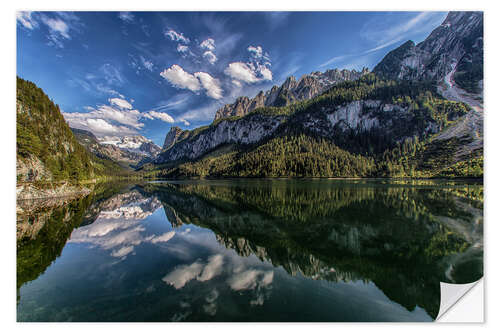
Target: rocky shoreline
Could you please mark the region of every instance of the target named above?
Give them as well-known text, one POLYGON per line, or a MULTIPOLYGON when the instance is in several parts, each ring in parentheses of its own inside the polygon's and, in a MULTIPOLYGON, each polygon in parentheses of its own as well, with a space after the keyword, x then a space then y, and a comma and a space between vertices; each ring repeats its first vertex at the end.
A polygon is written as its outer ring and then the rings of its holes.
POLYGON ((76 199, 83 198, 91 193, 91 188, 80 185, 73 185, 66 183, 50 183, 46 184, 22 183, 18 183, 16 189, 16 210, 17 240, 28 238, 34 238, 49 219, 52 213, 53 209, 66 205, 76 199))
POLYGON ((78 185, 74 185, 67 183, 50 183, 41 185, 33 183, 18 183, 16 187, 16 197, 17 201, 22 200, 47 199, 58 198, 75 198, 85 196, 91 193, 91 189, 90 186, 78 185))

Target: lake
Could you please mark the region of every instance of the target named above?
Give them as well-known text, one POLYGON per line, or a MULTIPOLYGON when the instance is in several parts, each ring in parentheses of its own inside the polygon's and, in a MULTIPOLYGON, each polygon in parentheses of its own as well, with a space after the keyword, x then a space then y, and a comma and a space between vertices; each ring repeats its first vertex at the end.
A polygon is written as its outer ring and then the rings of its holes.
MULTIPOLYGON (((17 321, 354 321, 433 321, 439 312, 440 296, 439 282, 468 283, 478 280, 483 274, 483 183, 451 181, 323 180, 214 180, 154 182, 135 184, 111 183, 97 185, 92 194, 82 199, 42 205, 17 218, 17 321)), ((32 203, 23 202, 24 207, 34 207, 32 203)))

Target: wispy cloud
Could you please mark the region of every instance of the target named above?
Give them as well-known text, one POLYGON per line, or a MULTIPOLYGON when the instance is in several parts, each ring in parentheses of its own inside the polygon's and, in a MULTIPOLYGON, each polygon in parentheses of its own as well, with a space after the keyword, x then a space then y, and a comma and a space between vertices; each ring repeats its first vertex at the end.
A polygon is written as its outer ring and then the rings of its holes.
POLYGON ((386 13, 378 15, 385 15, 383 20, 379 16, 366 22, 361 29, 360 33, 360 37, 367 42, 374 44, 374 46, 365 50, 333 57, 320 65, 320 67, 325 67, 332 64, 345 62, 346 60, 357 58, 361 56, 376 52, 406 40, 410 39, 420 33, 430 31, 439 25, 444 19, 445 13, 435 12, 422 12, 418 13, 408 13, 402 14, 386 13))
POLYGON ((191 43, 190 42, 189 38, 185 37, 183 34, 172 29, 169 29, 164 33, 166 37, 168 37, 173 41, 181 42, 187 44, 191 43))
POLYGON ((101 73, 104 80, 110 85, 115 85, 120 86, 127 82, 126 78, 124 76, 119 68, 109 63, 105 63, 99 69, 101 73))
POLYGON ((155 107, 156 110, 168 110, 172 109, 175 110, 183 107, 184 104, 189 101, 189 95, 187 94, 177 94, 171 99, 167 101, 163 101, 157 104, 155 107))
POLYGON ((340 61, 344 60, 350 57, 352 57, 355 55, 345 55, 341 56, 336 56, 330 59, 324 63, 321 64, 320 67, 325 67, 331 64, 336 63, 340 61))
MULTIPOLYGON (((78 17, 78 16, 71 12, 58 12, 48 13, 49 12, 37 15, 41 23, 43 23, 48 29, 47 39, 49 40, 48 44, 58 48, 64 48, 64 43, 68 40, 72 39, 71 32, 79 32, 84 25, 78 17)), ((33 15, 32 14, 30 23, 33 27, 37 24, 33 15)), ((25 16, 24 20, 26 20, 25 16)))
POLYGON ((165 112, 158 112, 153 110, 143 114, 144 117, 152 120, 154 119, 158 119, 164 122, 169 123, 173 123, 175 122, 174 118, 165 112))
POLYGON ((134 15, 132 13, 128 12, 120 12, 118 15, 119 18, 123 21, 127 23, 131 23, 134 22, 134 15))
POLYGON ((38 23, 34 17, 32 16, 34 12, 28 11, 19 11, 17 12, 16 13, 16 18, 17 22, 27 29, 32 30, 36 28, 38 28, 38 23))

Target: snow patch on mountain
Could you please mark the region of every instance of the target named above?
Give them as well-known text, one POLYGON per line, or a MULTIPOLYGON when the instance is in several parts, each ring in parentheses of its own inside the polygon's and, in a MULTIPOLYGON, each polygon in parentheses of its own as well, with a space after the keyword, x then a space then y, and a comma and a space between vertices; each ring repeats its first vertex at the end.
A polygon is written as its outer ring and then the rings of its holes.
POLYGON ((125 136, 121 137, 113 136, 108 136, 98 137, 99 143, 105 145, 112 145, 124 150, 125 150, 142 155, 152 157, 156 156, 161 150, 161 148, 145 137, 140 135, 133 136, 125 136))

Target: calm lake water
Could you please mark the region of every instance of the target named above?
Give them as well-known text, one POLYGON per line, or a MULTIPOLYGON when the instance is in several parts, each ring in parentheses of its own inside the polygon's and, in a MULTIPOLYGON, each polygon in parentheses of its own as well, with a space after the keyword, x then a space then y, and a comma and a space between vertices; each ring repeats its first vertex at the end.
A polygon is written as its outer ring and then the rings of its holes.
POLYGON ((18 219, 17 276, 17 321, 431 321, 438 315, 440 300, 439 282, 466 283, 475 281, 483 275, 483 185, 458 182, 341 181, 337 180, 227 180, 221 181, 183 181, 134 184, 100 184, 90 196, 55 207, 38 208, 18 219))

